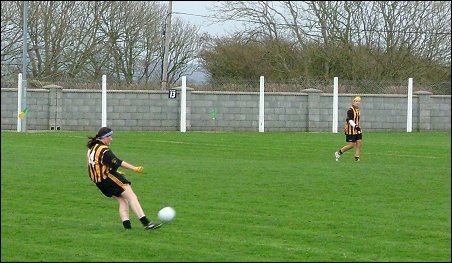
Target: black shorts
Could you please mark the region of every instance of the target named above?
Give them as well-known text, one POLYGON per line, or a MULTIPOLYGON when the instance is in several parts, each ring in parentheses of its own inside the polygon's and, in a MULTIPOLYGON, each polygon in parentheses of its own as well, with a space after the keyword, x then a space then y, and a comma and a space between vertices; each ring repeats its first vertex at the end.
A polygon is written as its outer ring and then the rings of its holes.
POLYGON ((362 134, 357 134, 355 135, 346 135, 346 142, 356 142, 358 140, 362 140, 362 134))
POLYGON ((112 197, 113 195, 119 197, 125 189, 126 185, 131 185, 131 182, 125 178, 122 174, 116 172, 113 174, 109 174, 109 177, 108 177, 104 180, 102 182, 96 183, 96 185, 101 191, 104 195, 108 197, 112 197))

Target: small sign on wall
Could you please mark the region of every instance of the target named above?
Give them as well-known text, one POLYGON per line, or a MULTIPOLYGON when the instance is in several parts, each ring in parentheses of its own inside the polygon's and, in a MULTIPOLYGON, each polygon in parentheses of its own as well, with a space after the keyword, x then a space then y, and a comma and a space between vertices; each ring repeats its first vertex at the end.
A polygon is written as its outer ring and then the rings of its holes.
POLYGON ((176 93, 177 95, 176 89, 169 89, 168 98, 173 99, 177 98, 176 97, 176 93))

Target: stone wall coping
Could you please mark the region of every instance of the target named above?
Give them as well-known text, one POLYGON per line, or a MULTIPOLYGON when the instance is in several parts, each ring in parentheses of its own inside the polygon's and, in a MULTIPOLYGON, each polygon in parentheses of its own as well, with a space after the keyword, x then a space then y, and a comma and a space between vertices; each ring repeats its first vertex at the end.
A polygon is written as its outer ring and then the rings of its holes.
MULTIPOLYGON (((182 87, 180 86, 176 87, 173 87, 173 89, 180 90, 182 90, 182 87)), ((195 89, 187 86, 186 89, 188 91, 192 91, 195 89)))
POLYGON ((51 84, 49 85, 44 86, 41 88, 46 89, 63 89, 63 87, 58 85, 51 84))
POLYGON ((415 91, 417 92, 413 92, 413 94, 422 95, 430 95, 434 94, 428 91, 415 91))
POLYGON ((321 93, 322 91, 317 89, 311 88, 307 88, 309 89, 305 89, 302 91, 309 93, 321 93))

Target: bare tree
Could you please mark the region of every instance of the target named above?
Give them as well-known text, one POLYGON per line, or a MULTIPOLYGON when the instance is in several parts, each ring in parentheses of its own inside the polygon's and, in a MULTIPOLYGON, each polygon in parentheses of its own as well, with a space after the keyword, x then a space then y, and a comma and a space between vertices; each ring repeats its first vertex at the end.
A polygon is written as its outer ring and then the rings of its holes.
MULTIPOLYGON (((98 79, 101 75, 106 74, 115 81, 130 83, 150 83, 159 81, 162 58, 162 28, 166 6, 159 1, 93 1, 89 2, 63 1, 32 1, 29 10, 29 67, 32 73, 30 77, 36 80, 47 81, 55 81, 69 78, 73 79, 77 78, 98 79)), ((22 14, 22 1, 2 1, 2 77, 14 71, 18 72, 21 60, 22 14)), ((172 39, 172 68, 171 72, 173 80, 186 72, 191 73, 191 61, 197 58, 197 54, 201 45, 198 29, 187 24, 175 23, 175 33, 172 39), (187 52, 182 55, 177 52, 187 52)))
POLYGON ((68 32, 72 32, 72 26, 78 18, 74 10, 77 2, 46 1, 40 2, 34 1, 30 2, 29 35, 30 49, 29 53, 32 76, 36 78, 51 77, 57 77, 64 69, 64 50, 72 48, 70 45, 72 37, 68 32))
POLYGON ((143 49, 137 47, 141 37, 142 27, 142 18, 145 13, 142 7, 130 1, 122 2, 112 1, 110 4, 108 9, 105 13, 101 14, 102 24, 102 32, 108 41, 106 43, 113 61, 111 61, 112 72, 116 77, 118 79, 123 79, 128 83, 132 83, 134 76, 135 62, 139 57, 143 49))
POLYGON ((281 32, 281 29, 276 27, 281 24, 281 21, 275 13, 276 7, 273 6, 278 2, 276 1, 218 1, 213 4, 211 9, 215 14, 216 19, 214 19, 213 23, 220 23, 231 20, 243 22, 242 23, 244 29, 240 32, 236 32, 246 37, 253 39, 263 38, 278 39, 281 32))
POLYGON ((311 61, 323 61, 324 77, 329 79, 332 74, 344 73, 357 77, 380 77, 384 75, 391 78, 405 77, 410 72, 419 72, 423 69, 414 69, 412 59, 425 59, 430 62, 450 65, 450 2, 442 1, 260 1, 220 1, 215 4, 212 9, 219 21, 235 20, 244 22, 244 31, 236 33, 254 40, 259 37, 284 38, 299 46, 303 54, 301 63, 305 65, 303 75, 309 77, 311 65, 311 61))
MULTIPOLYGON (((103 38, 100 33, 100 20, 97 18, 106 10, 107 6, 105 2, 91 1, 86 1, 78 3, 75 7, 73 11, 77 18, 72 24, 69 31, 65 33, 71 36, 67 44, 67 46, 64 50, 64 55, 63 66, 65 74, 70 77, 83 76, 92 76, 96 78, 100 78, 100 70, 92 70, 93 68, 89 66, 91 61, 95 60, 99 53, 102 53, 99 47, 103 45, 103 38)), ((104 64, 102 62, 98 64, 104 64)))
POLYGON ((197 61, 199 52, 204 44, 200 36, 198 35, 199 27, 187 24, 175 18, 172 28, 173 28, 172 33, 169 58, 168 83, 175 83, 183 75, 191 74, 199 67, 197 61))
POLYGON ((2 1, 1 4, 1 56, 2 78, 6 75, 11 74, 11 72, 20 72, 20 67, 22 47, 22 25, 19 14, 21 13, 21 9, 20 5, 16 2, 12 1, 2 1))

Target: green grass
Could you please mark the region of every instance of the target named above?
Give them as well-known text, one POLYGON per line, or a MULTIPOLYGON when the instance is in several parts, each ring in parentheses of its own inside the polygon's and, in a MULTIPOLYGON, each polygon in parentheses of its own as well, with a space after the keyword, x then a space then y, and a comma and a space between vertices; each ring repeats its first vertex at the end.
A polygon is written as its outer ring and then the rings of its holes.
POLYGON ((1 261, 12 261, 233 261, 451 261, 451 133, 365 133, 360 163, 353 162, 353 151, 345 153, 338 163, 334 161, 334 151, 345 144, 343 134, 321 133, 243 133, 115 132, 111 148, 119 157, 136 165, 144 165, 145 173, 141 174, 125 171, 148 217, 155 220, 158 210, 165 206, 173 206, 177 212, 175 220, 155 231, 145 231, 131 212, 133 231, 125 232, 119 219, 117 201, 103 196, 89 179, 85 162, 87 136, 95 132, 52 132, 30 133, 1 132, 1 261))

